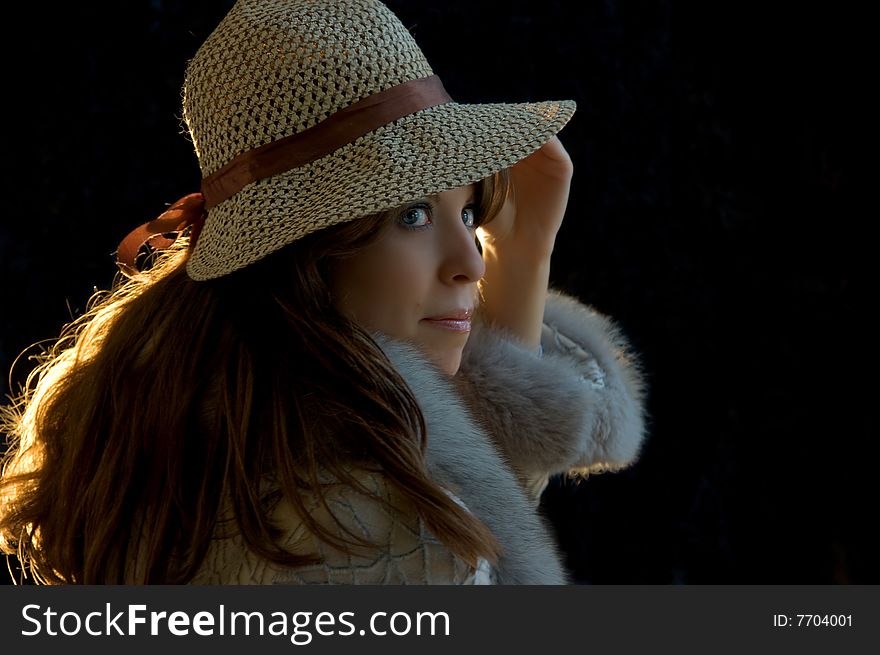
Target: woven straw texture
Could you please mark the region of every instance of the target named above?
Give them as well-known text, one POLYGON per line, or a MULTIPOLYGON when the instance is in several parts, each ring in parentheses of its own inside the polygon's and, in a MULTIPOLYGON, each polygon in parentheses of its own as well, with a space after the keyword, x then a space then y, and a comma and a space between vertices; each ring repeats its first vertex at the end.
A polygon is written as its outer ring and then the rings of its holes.
MULTIPOLYGON (((244 152, 312 127, 344 107, 388 88, 434 74, 406 27, 382 4, 374 0, 239 0, 195 55, 186 72, 183 113, 205 178, 244 152)), ((250 184, 211 210, 188 265, 189 276, 197 280, 216 278, 242 268, 316 230, 398 206, 421 197, 476 182, 530 155, 564 126, 575 110, 574 101, 472 105, 448 103, 420 111, 377 129, 307 165, 250 184)))

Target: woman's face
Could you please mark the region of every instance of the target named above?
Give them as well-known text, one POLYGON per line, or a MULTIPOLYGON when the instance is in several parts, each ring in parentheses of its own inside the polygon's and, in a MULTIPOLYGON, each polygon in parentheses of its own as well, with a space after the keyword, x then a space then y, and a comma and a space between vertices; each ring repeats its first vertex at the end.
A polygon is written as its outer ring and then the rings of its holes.
POLYGON ((475 243, 475 187, 471 185, 454 189, 410 203, 395 212, 390 226, 374 241, 351 257, 340 260, 333 271, 332 285, 336 307, 345 315, 369 331, 379 331, 392 338, 413 343, 444 371, 451 375, 456 374, 470 330, 471 318, 476 299, 476 285, 485 272, 484 263, 475 243))

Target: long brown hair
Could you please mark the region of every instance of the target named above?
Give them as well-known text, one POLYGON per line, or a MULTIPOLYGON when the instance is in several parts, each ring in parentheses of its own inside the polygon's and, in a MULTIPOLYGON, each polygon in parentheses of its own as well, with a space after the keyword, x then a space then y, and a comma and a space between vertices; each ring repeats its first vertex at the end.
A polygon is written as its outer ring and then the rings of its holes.
MULTIPOLYGON (((350 473, 352 463, 385 473, 390 483, 412 502, 430 530, 452 551, 472 564, 481 556, 495 563, 501 549, 484 524, 456 504, 430 476, 425 463, 426 432, 424 418, 411 392, 369 334, 334 309, 327 281, 331 263, 370 243, 389 221, 388 212, 316 232, 240 271, 208 282, 195 282, 186 275, 187 239, 182 236, 151 268, 129 280, 119 278, 111 291, 96 296, 85 314, 64 329, 59 339, 42 355, 19 396, 3 409, 3 428, 11 442, 0 479, 0 549, 16 555, 39 583, 184 583, 197 573, 226 502, 248 547, 269 560, 292 567, 316 560, 314 556, 293 554, 277 545, 279 530, 268 517, 272 497, 284 493, 316 536, 343 549, 371 545, 359 537, 341 541, 312 519, 300 494, 312 491, 324 503, 319 476, 327 473, 370 494, 350 473)), ((508 191, 508 176, 503 172, 476 185, 483 222, 496 215, 508 191)))

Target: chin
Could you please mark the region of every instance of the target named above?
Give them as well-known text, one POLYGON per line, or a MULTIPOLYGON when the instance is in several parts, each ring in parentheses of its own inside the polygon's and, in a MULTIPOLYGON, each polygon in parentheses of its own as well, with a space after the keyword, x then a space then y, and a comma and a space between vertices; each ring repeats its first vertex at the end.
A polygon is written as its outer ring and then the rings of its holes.
POLYGON ((427 352, 428 357, 432 360, 439 369, 451 377, 455 375, 459 369, 462 357, 462 349, 456 349, 455 351, 433 352, 427 352))
POLYGON ((442 371, 450 376, 454 376, 459 369, 464 349, 469 337, 469 333, 462 333, 454 334, 446 332, 441 332, 432 327, 428 332, 419 334, 410 339, 411 343, 415 346, 442 371))

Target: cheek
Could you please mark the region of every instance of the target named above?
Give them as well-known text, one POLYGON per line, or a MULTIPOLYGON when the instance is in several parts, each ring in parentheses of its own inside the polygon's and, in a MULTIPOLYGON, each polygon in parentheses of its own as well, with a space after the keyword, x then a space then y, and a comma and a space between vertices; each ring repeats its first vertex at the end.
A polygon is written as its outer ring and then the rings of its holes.
POLYGON ((333 275, 333 290, 337 308, 345 315, 366 328, 380 330, 392 336, 408 337, 415 328, 414 318, 424 306, 426 284, 424 263, 414 248, 395 247, 395 242, 386 240, 371 245, 355 255, 339 263, 333 275))

